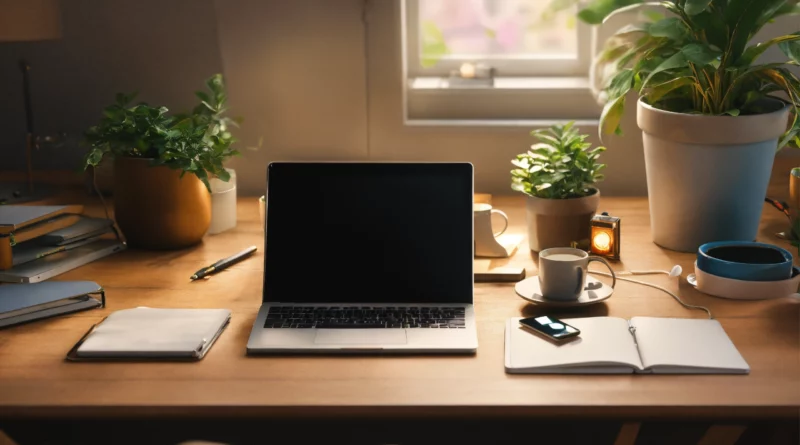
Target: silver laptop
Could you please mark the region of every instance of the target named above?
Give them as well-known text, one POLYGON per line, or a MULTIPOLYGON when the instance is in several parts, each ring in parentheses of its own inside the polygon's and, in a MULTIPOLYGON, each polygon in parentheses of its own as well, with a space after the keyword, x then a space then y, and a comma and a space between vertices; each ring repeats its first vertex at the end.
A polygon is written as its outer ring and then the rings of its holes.
POLYGON ((265 267, 262 303, 247 345, 247 353, 474 353, 478 347, 473 306, 473 166, 466 163, 273 163, 268 166, 268 186, 265 249, 265 267))

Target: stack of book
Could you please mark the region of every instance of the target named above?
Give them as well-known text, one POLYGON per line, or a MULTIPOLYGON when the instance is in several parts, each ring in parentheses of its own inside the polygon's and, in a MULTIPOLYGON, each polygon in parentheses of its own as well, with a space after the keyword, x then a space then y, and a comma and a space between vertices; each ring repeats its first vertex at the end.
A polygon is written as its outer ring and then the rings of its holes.
POLYGON ((65 272, 124 249, 125 245, 114 236, 108 236, 114 233, 113 220, 82 216, 83 206, 24 206, 9 205, 0 207, 0 282, 35 283, 65 272))

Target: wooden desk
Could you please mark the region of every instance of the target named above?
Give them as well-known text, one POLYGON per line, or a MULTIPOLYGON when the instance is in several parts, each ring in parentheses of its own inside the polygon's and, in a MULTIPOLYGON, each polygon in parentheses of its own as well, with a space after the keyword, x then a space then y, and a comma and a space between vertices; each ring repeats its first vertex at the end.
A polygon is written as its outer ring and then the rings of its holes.
MULTIPOLYGON (((477 284, 475 298, 480 347, 476 356, 247 357, 244 348, 261 300, 263 252, 206 281, 191 283, 188 276, 200 267, 252 244, 263 245, 256 198, 240 199, 238 226, 233 231, 210 237, 197 248, 170 252, 127 251, 57 277, 62 280, 95 280, 107 289, 108 307, 0 331, 0 418, 39 418, 192 416, 303 417, 319 418, 353 416, 376 419, 392 416, 428 416, 473 418, 581 416, 612 418, 797 418, 800 414, 800 304, 792 300, 741 302, 713 298, 694 291, 687 283, 659 275, 644 278, 679 292, 687 302, 709 306, 753 370, 749 376, 600 376, 506 375, 503 366, 504 320, 514 316, 543 313, 516 297, 512 285, 477 284), (89 327, 113 311, 136 306, 233 309, 232 323, 203 361, 196 363, 67 363, 63 356, 89 327)), ((647 201, 641 198, 604 198, 599 209, 622 217, 622 260, 617 269, 668 269, 679 263, 686 274, 692 271, 693 256, 662 250, 651 242, 647 201)), ((704 313, 684 309, 667 294, 621 281, 612 299, 584 310, 559 311, 561 317, 590 315, 683 317, 702 318, 704 313)), ((495 197, 493 205, 508 212, 511 232, 525 233, 523 201, 520 197, 495 197)), ((783 227, 785 217, 766 206, 759 240, 787 245, 772 235, 783 227)), ((535 258, 525 246, 508 262, 525 266, 530 276, 536 273, 535 258)), ((308 251, 306 267, 320 268, 315 252, 308 251)))

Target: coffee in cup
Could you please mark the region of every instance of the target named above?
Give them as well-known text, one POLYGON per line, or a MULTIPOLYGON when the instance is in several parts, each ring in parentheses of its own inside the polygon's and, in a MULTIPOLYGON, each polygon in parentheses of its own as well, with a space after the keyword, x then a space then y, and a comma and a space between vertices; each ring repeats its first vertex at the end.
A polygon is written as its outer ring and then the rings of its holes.
POLYGON ((539 255, 539 273, 538 277, 541 291, 544 298, 560 301, 573 301, 578 300, 585 289, 586 278, 589 263, 594 261, 603 263, 610 271, 613 281, 612 287, 615 287, 616 277, 613 270, 604 258, 591 257, 583 250, 572 248, 552 248, 541 251, 539 255))

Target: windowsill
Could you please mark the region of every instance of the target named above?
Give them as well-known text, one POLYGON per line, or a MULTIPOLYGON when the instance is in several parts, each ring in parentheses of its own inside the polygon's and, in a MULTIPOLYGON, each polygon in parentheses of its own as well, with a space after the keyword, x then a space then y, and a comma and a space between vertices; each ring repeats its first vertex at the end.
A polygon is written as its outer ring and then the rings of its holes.
POLYGON ((494 86, 461 86, 463 85, 450 86, 448 78, 436 77, 418 77, 409 80, 410 89, 415 90, 458 90, 456 91, 468 90, 472 91, 477 90, 491 91, 502 90, 529 90, 533 91, 542 90, 580 90, 585 91, 590 89, 589 79, 585 77, 497 77, 494 81, 494 86))
POLYGON ((437 77, 420 77, 408 79, 406 91, 406 125, 464 125, 465 121, 472 125, 510 126, 529 125, 533 122, 549 122, 569 120, 596 122, 602 111, 592 94, 588 77, 496 77, 493 86, 475 85, 457 85, 451 87, 447 78, 437 77))
POLYGON ((464 128, 476 127, 483 128, 510 129, 525 128, 523 129, 540 128, 547 128, 554 125, 563 124, 567 121, 574 121, 576 127, 583 128, 592 128, 599 127, 599 119, 569 119, 565 118, 563 119, 407 119, 404 125, 412 127, 441 127, 464 128))

